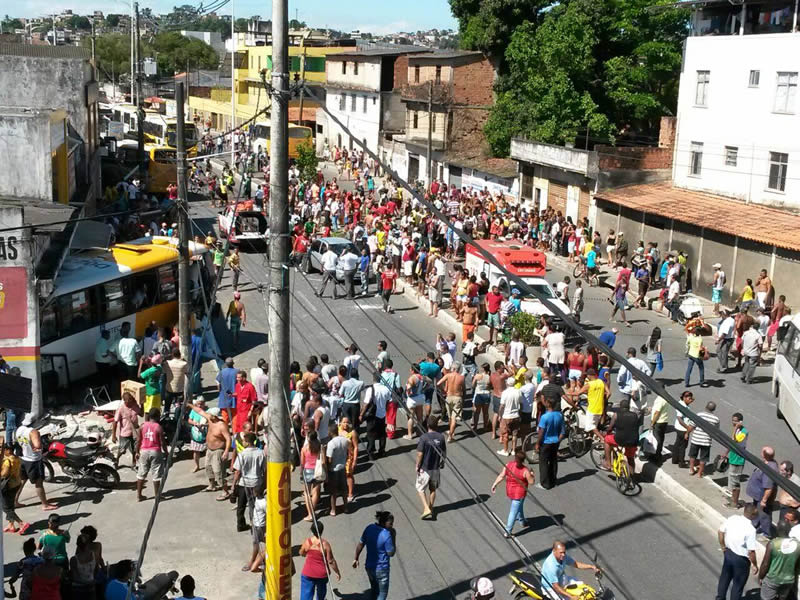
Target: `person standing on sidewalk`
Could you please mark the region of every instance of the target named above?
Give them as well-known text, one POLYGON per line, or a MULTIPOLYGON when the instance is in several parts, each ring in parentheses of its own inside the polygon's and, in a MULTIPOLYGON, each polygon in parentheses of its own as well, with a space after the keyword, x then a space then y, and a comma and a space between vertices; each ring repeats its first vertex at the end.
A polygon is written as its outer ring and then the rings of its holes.
MULTIPOLYGON (((772 537, 772 515, 776 493, 776 485, 760 468, 756 468, 748 480, 746 492, 757 512, 752 520, 757 532, 769 539, 772 537)), ((774 460, 774 448, 765 445, 761 451, 761 457, 765 464, 777 471, 779 469, 777 464, 774 460)))
POLYGON ((525 465, 525 453, 521 450, 517 450, 513 460, 506 464, 495 480, 491 487, 492 494, 496 493, 496 488, 502 480, 506 480, 506 494, 511 503, 507 520, 505 538, 511 537, 514 524, 518 520, 524 527, 527 523, 523 509, 524 500, 529 486, 534 484, 534 476, 530 469, 525 465))
POLYGON ((653 461, 657 464, 660 464, 662 459, 662 452, 667 428, 669 421, 669 406, 664 398, 660 396, 655 397, 651 411, 651 428, 656 441, 656 448, 655 453, 648 459, 653 461))
POLYGON ((336 267, 339 257, 329 246, 327 251, 321 256, 322 280, 320 288, 316 293, 317 297, 322 297, 329 281, 333 283, 333 298, 338 300, 337 289, 336 267))
MULTIPOLYGON (((731 499, 724 504, 729 508, 740 508, 739 500, 741 483, 741 477, 743 472, 745 461, 744 457, 734 450, 729 450, 728 459, 729 466, 728 475, 728 483, 727 492, 731 499)), ((737 412, 732 415, 732 423, 733 429, 732 436, 732 440, 740 450, 746 449, 747 438, 749 434, 748 430, 743 426, 743 416, 741 412, 737 412)))
POLYGON ((540 486, 545 489, 550 489, 557 484, 558 456, 558 449, 561 442, 566 435, 565 424, 562 412, 558 410, 556 398, 550 397, 545 397, 546 413, 539 418, 537 435, 536 450, 539 454, 540 486))
POLYGON ((732 314, 726 310, 722 310, 722 320, 718 326, 716 338, 717 348, 717 357, 719 364, 716 372, 725 374, 728 370, 729 353, 735 337, 735 320, 732 314))
POLYGON ((500 307, 504 297, 499 293, 497 285, 493 285, 490 291, 486 296, 487 318, 487 325, 489 328, 489 334, 488 345, 493 345, 495 342, 495 331, 500 331, 500 307))
MULTIPOLYGON (((682 413, 676 411, 676 418, 674 423, 674 427, 676 435, 675 442, 672 449, 672 464, 679 465, 680 468, 686 468, 685 455, 688 443, 688 424, 691 423, 682 413)), ((687 408, 693 403, 694 399, 693 394, 687 390, 682 393, 680 401, 680 405, 687 408)))
MULTIPOLYGON (((710 435, 706 432, 698 427, 694 422, 688 421, 690 468, 690 475, 696 475, 701 478, 704 476, 704 468, 710 457, 711 439, 710 435)), ((719 418, 713 413, 716 409, 716 405, 713 401, 709 401, 706 405, 705 410, 696 415, 712 426, 718 427, 719 423, 719 418)))
MULTIPOLYGON (((785 515, 791 510, 796 510, 800 507, 800 503, 797 499, 782 488, 779 488, 775 499, 779 509, 779 520, 784 519, 785 515)), ((779 472, 785 477, 789 479, 796 485, 800 485, 800 476, 794 473, 794 467, 792 462, 787 460, 780 463, 780 467, 779 472)))
POLYGON ((763 345, 763 339, 758 330, 758 325, 756 321, 753 321, 748 330, 743 333, 742 338, 742 346, 741 353, 744 360, 741 377, 741 381, 749 384, 753 383, 752 379, 756 367, 759 363, 763 345))
POLYGON ((714 305, 714 309, 713 310, 715 315, 720 313, 720 306, 722 294, 726 281, 726 277, 725 273, 722 269, 721 263, 715 263, 712 267, 714 271, 712 282, 709 283, 712 289, 712 297, 711 299, 714 305))
POLYGON ((755 550, 756 546, 756 532, 751 522, 752 517, 756 514, 751 504, 744 508, 744 515, 732 515, 720 527, 718 533, 718 540, 724 555, 722 570, 718 580, 716 600, 726 600, 728 596, 728 591, 730 587, 730 600, 741 600, 749 574, 748 569, 752 568, 753 575, 758 572, 758 568, 755 550))
POLYGON ((352 249, 349 246, 339 259, 338 264, 342 266, 344 281, 344 285, 346 292, 346 299, 352 299, 355 297, 354 281, 355 274, 360 262, 360 257, 354 253, 352 249))
POLYGON ((777 537, 766 544, 765 554, 758 573, 759 580, 761 584, 761 600, 786 600, 795 586, 800 569, 800 542, 790 536, 791 525, 785 521, 780 521, 777 527, 777 537))

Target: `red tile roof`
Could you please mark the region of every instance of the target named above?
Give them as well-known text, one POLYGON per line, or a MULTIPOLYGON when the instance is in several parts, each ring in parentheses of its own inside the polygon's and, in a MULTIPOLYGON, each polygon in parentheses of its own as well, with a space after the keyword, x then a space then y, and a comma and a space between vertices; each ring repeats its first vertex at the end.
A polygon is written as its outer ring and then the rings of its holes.
POLYGON ((769 245, 800 251, 800 215, 788 211, 755 204, 747 204, 727 197, 675 187, 669 181, 650 184, 634 185, 602 191, 596 194, 596 198, 615 203, 628 208, 673 219, 769 245))

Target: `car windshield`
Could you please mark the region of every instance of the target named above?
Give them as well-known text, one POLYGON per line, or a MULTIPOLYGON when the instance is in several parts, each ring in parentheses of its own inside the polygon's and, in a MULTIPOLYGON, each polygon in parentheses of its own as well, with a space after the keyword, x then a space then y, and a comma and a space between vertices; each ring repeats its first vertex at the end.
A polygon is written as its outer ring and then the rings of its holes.
MULTIPOLYGON (((527 282, 528 286, 540 294, 549 299, 553 299, 557 297, 550 286, 545 284, 539 283, 531 283, 527 282)), ((526 295, 525 298, 538 299, 531 295, 526 295)))
POLYGON ((336 244, 329 244, 329 249, 331 250, 339 256, 343 255, 347 250, 351 250, 354 253, 358 254, 355 247, 352 243, 340 243, 336 244))

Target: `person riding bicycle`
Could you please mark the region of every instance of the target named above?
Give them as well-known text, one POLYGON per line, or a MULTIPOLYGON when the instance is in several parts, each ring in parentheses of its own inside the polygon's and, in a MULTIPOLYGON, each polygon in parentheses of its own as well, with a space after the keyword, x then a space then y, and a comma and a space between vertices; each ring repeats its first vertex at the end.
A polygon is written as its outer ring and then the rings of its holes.
POLYGON ((574 597, 566 589, 569 584, 575 581, 565 574, 565 566, 572 566, 579 569, 597 572, 601 569, 594 565, 577 561, 567 554, 564 542, 556 540, 553 544, 552 551, 542 564, 541 573, 541 588, 545 597, 554 600, 570 599, 574 597))
POLYGON ((471 593, 470 600, 488 600, 495 597, 495 593, 492 581, 485 577, 480 577, 478 578, 473 578, 470 582, 470 589, 471 593))
POLYGON ((635 470, 634 458, 638 447, 639 437, 639 415, 630 410, 630 401, 627 397, 620 401, 618 410, 612 417, 607 428, 604 439, 605 445, 605 454, 604 467, 611 470, 611 448, 617 446, 623 448, 632 475, 635 470))
POLYGON ((585 263, 584 277, 588 281, 592 275, 598 274, 597 259, 597 253, 593 246, 585 255, 586 262, 585 263))

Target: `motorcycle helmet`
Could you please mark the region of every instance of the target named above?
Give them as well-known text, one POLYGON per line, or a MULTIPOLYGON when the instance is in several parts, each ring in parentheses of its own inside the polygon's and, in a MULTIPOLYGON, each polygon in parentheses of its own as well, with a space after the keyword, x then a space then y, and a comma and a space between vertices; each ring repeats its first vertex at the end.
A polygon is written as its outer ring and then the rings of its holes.
POLYGON ((91 447, 100 447, 103 443, 103 435, 98 432, 92 432, 87 435, 87 445, 91 447))
POLYGON ((53 457, 57 458, 66 459, 66 447, 64 443, 59 441, 52 441, 48 447, 48 453, 53 457))
POLYGON ((481 577, 477 578, 473 578, 470 582, 470 588, 473 594, 473 598, 477 600, 485 600, 494 598, 495 592, 491 580, 485 577, 481 577))

